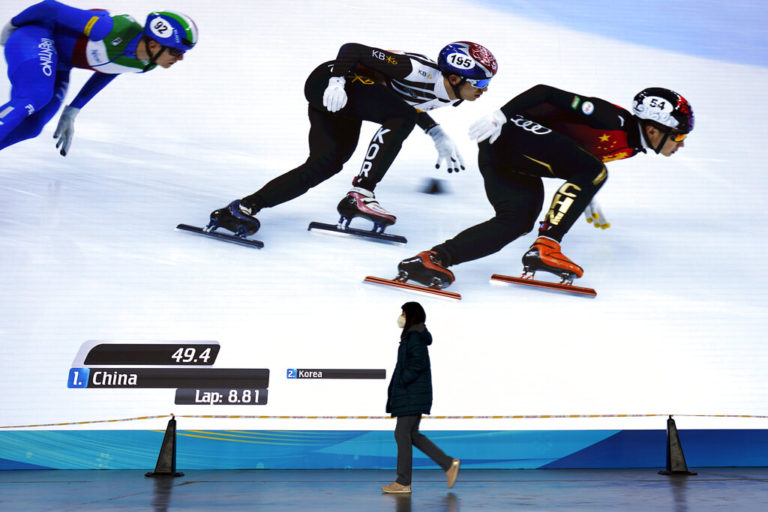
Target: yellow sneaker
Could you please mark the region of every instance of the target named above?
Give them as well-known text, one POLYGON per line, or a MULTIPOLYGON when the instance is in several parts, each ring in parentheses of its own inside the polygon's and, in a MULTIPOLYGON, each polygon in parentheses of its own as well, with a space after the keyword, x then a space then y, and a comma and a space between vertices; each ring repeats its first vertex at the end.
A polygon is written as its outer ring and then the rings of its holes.
POLYGON ((452 488, 456 481, 458 477, 461 460, 457 459, 453 459, 451 465, 447 471, 446 469, 447 487, 452 488))
POLYGON ((382 487, 382 491, 385 493, 394 494, 403 494, 412 492, 411 485, 406 486, 398 483, 399 482, 393 482, 393 483, 382 487))

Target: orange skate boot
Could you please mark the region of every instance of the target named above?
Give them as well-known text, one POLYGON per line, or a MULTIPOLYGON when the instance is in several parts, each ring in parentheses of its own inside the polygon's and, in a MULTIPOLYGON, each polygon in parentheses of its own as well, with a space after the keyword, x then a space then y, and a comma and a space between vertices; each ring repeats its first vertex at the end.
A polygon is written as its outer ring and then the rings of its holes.
POLYGON ((560 244, 554 240, 546 237, 539 236, 522 258, 524 269, 524 275, 528 273, 530 278, 538 270, 549 272, 561 277, 563 283, 572 283, 573 279, 582 277, 583 273, 583 269, 574 263, 568 258, 562 254, 560 244))

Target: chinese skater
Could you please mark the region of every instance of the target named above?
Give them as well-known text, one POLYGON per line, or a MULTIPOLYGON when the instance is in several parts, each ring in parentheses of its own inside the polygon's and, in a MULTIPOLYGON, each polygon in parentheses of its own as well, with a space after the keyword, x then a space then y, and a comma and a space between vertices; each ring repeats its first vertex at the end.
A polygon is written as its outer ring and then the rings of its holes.
POLYGON ((565 180, 554 196, 539 227, 537 238, 522 257, 524 272, 531 275, 539 269, 555 274, 567 284, 583 275, 583 269, 563 254, 560 245, 564 236, 581 214, 587 210, 589 220, 604 223, 600 210, 590 204, 608 177, 606 162, 628 158, 648 151, 668 157, 684 147, 686 137, 694 128, 694 113, 688 101, 673 90, 657 87, 644 89, 635 96, 631 112, 602 99, 576 94, 545 85, 538 85, 512 99, 500 109, 470 126, 470 137, 479 143, 478 165, 484 180, 486 194, 496 213, 492 219, 467 229, 448 240, 399 263, 399 280, 413 280, 426 286, 444 289, 455 280, 449 267, 491 255, 533 229, 544 202, 543 178, 565 180))

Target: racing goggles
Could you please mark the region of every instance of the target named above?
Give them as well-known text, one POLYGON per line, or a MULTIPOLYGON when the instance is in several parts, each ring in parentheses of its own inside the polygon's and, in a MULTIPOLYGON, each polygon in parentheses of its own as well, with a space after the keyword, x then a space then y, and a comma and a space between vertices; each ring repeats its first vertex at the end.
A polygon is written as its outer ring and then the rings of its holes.
POLYGON ((468 83, 475 88, 482 89, 488 86, 492 78, 479 79, 467 78, 465 76, 464 80, 468 83))
POLYGON ((177 58, 185 53, 185 51, 173 47, 167 46, 165 47, 170 55, 177 58))
POLYGON ((677 143, 679 143, 686 139, 688 133, 680 132, 670 132, 669 134, 669 138, 673 141, 677 143))

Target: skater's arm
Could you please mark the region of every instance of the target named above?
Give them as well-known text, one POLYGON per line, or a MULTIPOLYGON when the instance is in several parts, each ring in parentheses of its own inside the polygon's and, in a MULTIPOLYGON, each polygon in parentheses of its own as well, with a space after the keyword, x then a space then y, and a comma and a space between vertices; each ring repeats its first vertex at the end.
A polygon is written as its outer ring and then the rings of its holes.
POLYGON ((404 55, 356 43, 346 43, 341 47, 335 60, 332 75, 338 77, 343 77, 350 73, 354 73, 358 65, 371 69, 391 78, 402 78, 410 74, 413 69, 409 58, 404 55))
POLYGON ((65 157, 68 153, 74 136, 74 122, 77 115, 82 107, 118 75, 112 74, 106 74, 95 72, 79 92, 71 104, 65 107, 60 117, 53 136, 57 140, 55 148, 60 149, 60 154, 65 157))
POLYGON ((425 131, 423 132, 428 132, 432 128, 438 125, 438 124, 433 118, 423 111, 419 111, 417 115, 416 122, 417 125, 425 131))
POLYGON ((103 10, 85 10, 72 7, 53 0, 45 0, 29 7, 11 19, 13 25, 18 27, 30 24, 39 24, 52 29, 59 25, 88 36, 92 40, 100 40, 107 36, 112 29, 112 20, 107 11, 103 10))
POLYGON ((83 86, 69 106, 80 109, 86 104, 115 78, 118 74, 108 74, 97 72, 95 72, 83 86))
POLYGON ((582 96, 547 85, 539 84, 515 97, 502 107, 501 110, 507 118, 511 118, 516 114, 523 114, 528 110, 539 106, 548 105, 558 110, 568 112, 582 118, 590 127, 605 129, 621 129, 626 123, 630 117, 627 111, 599 98, 582 96))

